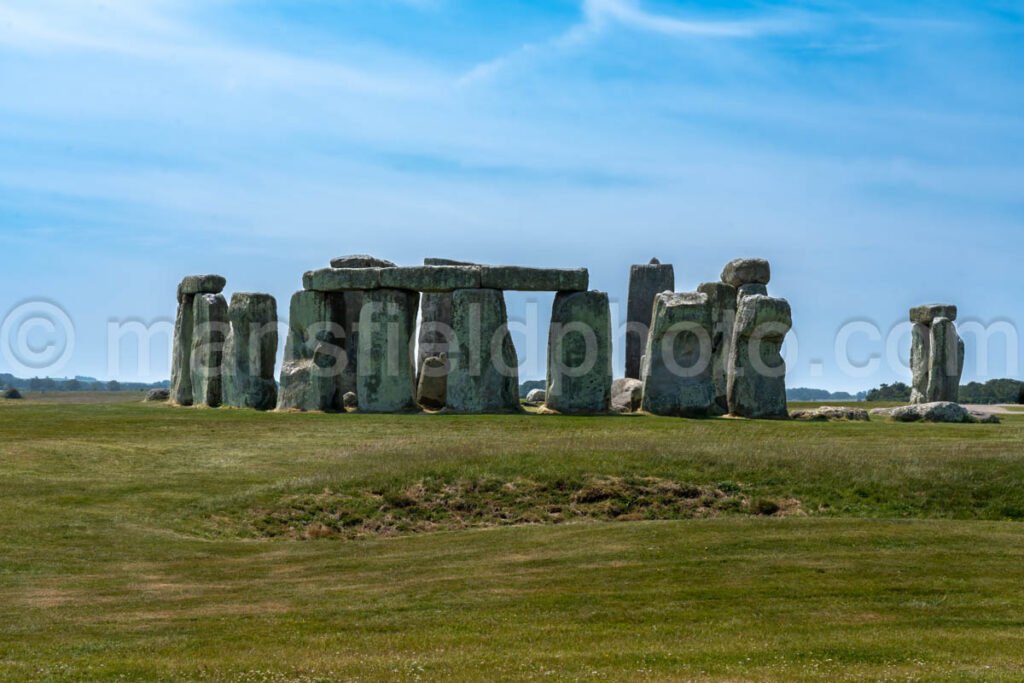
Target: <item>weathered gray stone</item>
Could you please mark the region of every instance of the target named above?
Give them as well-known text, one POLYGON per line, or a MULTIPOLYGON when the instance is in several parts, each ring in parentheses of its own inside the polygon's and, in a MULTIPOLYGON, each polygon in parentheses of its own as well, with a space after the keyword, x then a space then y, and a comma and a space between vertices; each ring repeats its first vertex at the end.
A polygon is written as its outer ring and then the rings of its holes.
POLYGON ((521 291, 586 291, 589 283, 589 275, 587 269, 550 269, 513 266, 481 266, 481 288, 486 289, 521 291))
POLYGON ((413 411, 417 410, 416 395, 413 340, 419 297, 415 292, 393 289, 380 289, 365 292, 359 321, 357 391, 360 413, 388 413, 413 411))
POLYGON ((929 371, 927 395, 929 402, 957 402, 959 395, 959 389, 963 366, 964 346, 951 319, 941 318, 935 319, 930 327, 929 359, 928 364, 929 371))
POLYGON ((757 283, 751 283, 749 284, 741 285, 737 290, 737 299, 741 299, 750 296, 755 295, 768 296, 768 290, 766 285, 757 283))
POLYGON ((769 284, 771 276, 770 264, 767 260, 756 258, 735 259, 726 265, 721 275, 721 281, 738 288, 746 284, 769 284))
POLYGON ((533 389, 527 394, 526 401, 528 403, 536 405, 543 404, 546 399, 546 391, 543 389, 533 389))
POLYGON ((329 342, 316 342, 310 358, 285 362, 282 368, 277 410, 289 410, 335 412, 342 410, 336 374, 336 368, 339 362, 339 353, 343 355, 343 349, 329 342))
POLYGON ((611 389, 611 410, 620 413, 632 413, 641 409, 643 394, 643 382, 633 378, 621 378, 613 381, 611 389))
POLYGON ((388 260, 375 257, 368 255, 349 255, 332 259, 330 263, 332 268, 339 269, 366 268, 387 268, 396 267, 396 264, 388 260))
POLYGON ((22 400, 23 396, 17 388, 11 387, 3 390, 2 394, 4 399, 11 400, 22 400))
POLYGON ((625 377, 639 379, 641 375, 641 357, 645 351, 651 321, 655 294, 675 290, 674 268, 669 264, 662 264, 653 258, 651 263, 634 265, 630 267, 629 289, 627 311, 625 377))
POLYGON ((793 420, 803 421, 870 421, 869 412, 863 409, 849 407, 827 406, 813 409, 793 411, 790 416, 793 420))
POLYGON ((712 372, 714 380, 716 413, 723 414, 728 413, 728 367, 737 303, 737 291, 735 287, 719 282, 699 284, 698 291, 708 296, 712 313, 712 351, 713 355, 712 372))
POLYGON ((184 297, 199 294, 217 294, 222 293, 226 285, 226 279, 218 275, 195 275, 185 277, 178 286, 177 294, 179 303, 183 302, 184 297))
POLYGON ((231 298, 228 313, 231 327, 226 344, 224 363, 224 403, 229 406, 262 410, 273 410, 277 402, 277 386, 274 374, 278 344, 277 311, 276 299, 268 294, 236 293, 231 298))
POLYGON ((182 294, 179 286, 178 305, 173 336, 171 386, 171 396, 174 403, 184 406, 191 406, 193 402, 192 373, 191 363, 194 327, 194 294, 182 294))
POLYGON ((668 416, 701 417, 712 413, 715 395, 713 375, 712 328, 712 310, 709 296, 701 293, 675 293, 665 292, 655 296, 651 330, 645 354, 643 378, 644 383, 642 408, 649 413, 668 416))
POLYGON ((221 294, 196 294, 193 303, 193 342, 190 363, 194 405, 205 405, 213 408, 221 405, 223 398, 223 354, 226 338, 229 330, 227 301, 221 294))
POLYGON ((303 285, 306 290, 325 292, 340 292, 358 290, 367 290, 379 288, 382 269, 378 268, 356 268, 338 269, 328 268, 306 272, 303 277, 303 285))
POLYGON ((445 406, 447 399, 447 385, 449 370, 447 356, 443 354, 426 358, 421 365, 417 385, 417 403, 423 408, 434 411, 442 410, 445 406))
MULTIPOLYGON (((437 293, 424 293, 421 298, 420 311, 420 323, 418 341, 418 358, 417 367, 421 369, 426 358, 448 353, 452 335, 452 294, 447 291, 437 293)), ((434 266, 473 266, 477 264, 439 258, 426 258, 423 265, 434 266)))
POLYGON ((495 289, 468 289, 455 291, 453 295, 453 327, 456 343, 452 344, 449 356, 451 367, 448 379, 447 410, 460 413, 487 413, 520 412, 518 384, 518 358, 508 329, 507 314, 503 293, 495 289))
POLYGON ((385 288, 404 289, 425 292, 451 292, 456 289, 479 288, 481 277, 481 267, 475 266, 423 265, 425 266, 399 267, 380 270, 380 286, 385 288))
POLYGON ((910 311, 910 321, 914 323, 930 326, 937 318, 945 318, 951 321, 957 320, 958 310, 957 306, 949 304, 931 304, 914 307, 910 311))
POLYGON ((901 422, 914 422, 919 421, 953 423, 973 422, 974 420, 966 409, 954 402, 930 402, 922 404, 913 405, 892 409, 889 416, 894 420, 901 422))
POLYGON ((607 293, 596 291, 582 292, 559 292, 554 300, 549 331, 546 400, 546 408, 565 414, 588 414, 609 412, 610 407, 612 375, 612 352, 610 306, 607 293))
POLYGON ((931 336, 930 328, 926 324, 915 323, 912 328, 912 343, 910 360, 912 373, 912 382, 911 403, 916 404, 928 402, 929 369, 931 336))
POLYGON ((354 369, 349 366, 344 322, 346 314, 344 294, 309 291, 295 292, 290 302, 289 329, 281 375, 278 402, 278 410, 337 411, 342 408, 341 397, 355 386, 354 369))
POLYGON ((729 365, 728 398, 730 414, 750 418, 788 418, 785 384, 786 365, 781 355, 781 348, 786 335, 793 326, 790 305, 786 300, 758 295, 753 295, 739 300, 729 365))
POLYGON ((144 400, 146 402, 165 402, 170 400, 170 391, 167 389, 158 388, 156 389, 151 389, 147 394, 144 400))

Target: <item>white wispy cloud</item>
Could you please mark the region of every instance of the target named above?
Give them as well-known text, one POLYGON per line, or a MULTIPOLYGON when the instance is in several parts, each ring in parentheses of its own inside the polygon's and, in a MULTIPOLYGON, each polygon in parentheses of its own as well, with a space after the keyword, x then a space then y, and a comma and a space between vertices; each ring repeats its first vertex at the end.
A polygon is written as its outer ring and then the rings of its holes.
POLYGON ((509 53, 476 65, 467 71, 459 80, 460 85, 469 85, 492 77, 513 63, 548 50, 571 48, 599 37, 610 29, 617 27, 682 39, 748 39, 772 34, 796 32, 809 29, 808 18, 793 14, 744 20, 728 20, 699 18, 685 18, 646 11, 636 0, 583 0, 581 8, 582 20, 551 40, 543 43, 528 43, 509 53))
MULTIPOLYGON (((191 15, 201 6, 190 0, 107 0, 103 4, 79 2, 75 0, 12 0, 0 6, 0 47, 34 53, 73 51, 105 53, 136 60, 162 63, 189 70, 200 78, 216 78, 227 85, 268 84, 306 85, 319 83, 329 87, 382 95, 416 95, 436 91, 444 86, 444 77, 421 66, 406 65, 402 70, 376 71, 335 59, 303 57, 263 47, 237 43, 226 37, 205 31, 191 15)), ((417 6, 434 4, 425 0, 404 0, 417 6)))

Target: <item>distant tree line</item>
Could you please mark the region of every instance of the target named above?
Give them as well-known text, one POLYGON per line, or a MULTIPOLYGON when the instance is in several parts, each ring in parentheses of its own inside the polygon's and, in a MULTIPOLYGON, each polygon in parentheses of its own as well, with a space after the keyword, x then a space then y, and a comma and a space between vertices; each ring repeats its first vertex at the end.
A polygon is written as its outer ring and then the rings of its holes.
POLYGON ((137 383, 120 382, 116 380, 102 381, 92 378, 81 377, 58 379, 47 377, 19 378, 9 374, 0 374, 0 388, 14 388, 36 392, 46 392, 59 391, 76 392, 80 391, 97 392, 144 391, 155 388, 169 388, 170 382, 166 381, 151 383, 137 383))
MULTIPOLYGON (((984 383, 974 382, 960 387, 959 402, 973 404, 1024 404, 1024 382, 1008 379, 996 379, 984 383)), ((891 385, 883 384, 879 387, 868 392, 865 400, 874 401, 909 402, 911 395, 911 387, 904 383, 898 382, 891 385)))
POLYGON ((786 390, 788 401, 803 402, 811 402, 834 401, 844 402, 865 400, 867 392, 861 392, 857 394, 852 394, 848 392, 830 392, 826 390, 809 388, 794 388, 786 390))

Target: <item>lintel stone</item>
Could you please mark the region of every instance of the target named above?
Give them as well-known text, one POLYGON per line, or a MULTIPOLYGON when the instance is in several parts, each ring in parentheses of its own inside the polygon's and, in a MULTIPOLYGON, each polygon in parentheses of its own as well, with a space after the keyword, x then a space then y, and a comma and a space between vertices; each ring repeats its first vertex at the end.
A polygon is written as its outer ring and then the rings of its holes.
POLYGON ((481 270, 479 266, 425 265, 421 266, 388 268, 380 270, 380 286, 384 288, 411 290, 423 292, 450 292, 456 289, 479 289, 481 280, 481 270))
POLYGON ((329 292, 379 289, 382 268, 327 268, 306 272, 303 277, 303 285, 306 290, 329 292))
POLYGON ((587 269, 551 269, 514 266, 483 266, 481 270, 481 287, 487 289, 518 291, 586 291, 589 285, 589 274, 587 269))

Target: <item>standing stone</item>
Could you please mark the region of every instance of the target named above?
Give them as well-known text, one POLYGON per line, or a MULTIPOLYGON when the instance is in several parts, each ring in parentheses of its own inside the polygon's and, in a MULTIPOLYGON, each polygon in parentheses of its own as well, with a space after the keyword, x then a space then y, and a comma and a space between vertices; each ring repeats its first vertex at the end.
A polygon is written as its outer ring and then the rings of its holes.
POLYGON ((911 404, 920 404, 936 402, 956 402, 959 397, 959 387, 963 370, 965 348, 953 322, 957 316, 957 306, 945 304, 934 304, 915 307, 910 310, 910 319, 913 324, 911 354, 912 384, 911 404))
MULTIPOLYGON (((452 293, 448 292, 422 293, 420 308, 420 325, 418 337, 418 358, 417 367, 422 368, 426 358, 449 353, 452 333, 452 293)), ((471 266, 476 264, 441 258, 425 258, 424 265, 430 266, 471 266)))
POLYGON ((518 381, 518 358, 508 329, 507 312, 503 292, 495 289, 467 289, 454 291, 452 323, 455 339, 449 354, 450 368, 447 389, 447 410, 459 413, 489 413, 520 412, 518 381))
POLYGON ((225 353, 224 401, 226 405, 261 410, 273 410, 277 401, 277 387, 274 376, 278 341, 276 300, 269 294, 237 293, 232 296, 228 312, 230 327, 225 353))
POLYGON ((171 384, 171 398, 175 404, 186 406, 191 406, 193 402, 191 359, 193 340, 194 323, 193 319, 195 295, 182 295, 179 288, 178 305, 175 323, 173 341, 171 384))
POLYGON ((338 411, 342 409, 341 398, 347 385, 353 384, 352 370, 348 365, 347 344, 343 324, 345 317, 345 299, 342 294, 311 291, 299 291, 294 294, 290 302, 289 329, 279 387, 278 410, 338 411))
POLYGON ((547 408, 565 414, 607 413, 610 407, 612 375, 611 320, 608 293, 594 291, 584 292, 560 292, 555 297, 549 334, 547 382, 545 401, 547 408))
POLYGON ((662 264, 655 258, 648 264, 632 265, 630 271, 627 318, 626 343, 626 378, 641 378, 641 358, 646 347, 651 322, 655 295, 675 289, 674 268, 669 264, 662 264))
POLYGON ((728 396, 729 410, 733 415, 750 418, 788 418, 785 383, 786 366, 780 352, 786 335, 792 327, 791 309, 787 300, 756 295, 740 299, 735 324, 729 365, 728 396))
POLYGON ((929 373, 931 334, 930 325, 919 323, 914 323, 912 329, 911 365, 912 371, 912 381, 911 404, 920 404, 928 402, 929 384, 929 373))
POLYGON ((221 405, 223 397, 223 353, 229 327, 227 302, 221 294, 196 294, 193 303, 193 341, 191 359, 191 380, 193 392, 193 404, 214 407, 221 405))
POLYGON ((416 407, 413 337, 419 300, 419 293, 404 290, 380 289, 365 292, 359 320, 357 375, 357 394, 360 413, 388 413, 414 411, 416 407))
POLYGON ((417 392, 416 399, 418 404, 425 409, 436 411, 445 408, 447 397, 447 384, 449 368, 446 353, 438 356, 432 356, 424 359, 421 365, 417 385, 417 392))
POLYGON ((651 329, 646 348, 643 377, 644 384, 642 406, 645 411, 658 415, 689 417, 702 417, 712 413, 715 395, 712 343, 713 336, 712 307, 709 297, 702 293, 677 293, 665 292, 655 296, 651 329))
POLYGON ((929 377, 927 393, 928 402, 957 402, 959 398, 959 389, 963 368, 964 342, 959 336, 952 321, 941 316, 933 321, 930 330, 929 377))
POLYGON ((194 275, 183 278, 177 288, 177 301, 178 305, 174 330, 172 357, 171 400, 179 405, 188 406, 193 404, 192 370, 191 363, 194 328, 194 303, 196 294, 220 294, 226 286, 226 279, 218 275, 194 275))
POLYGON ((721 282, 700 284, 698 292, 708 295, 712 313, 712 352, 713 356, 712 371, 715 388, 716 413, 724 414, 728 412, 728 366, 737 306, 737 291, 735 287, 721 282))

